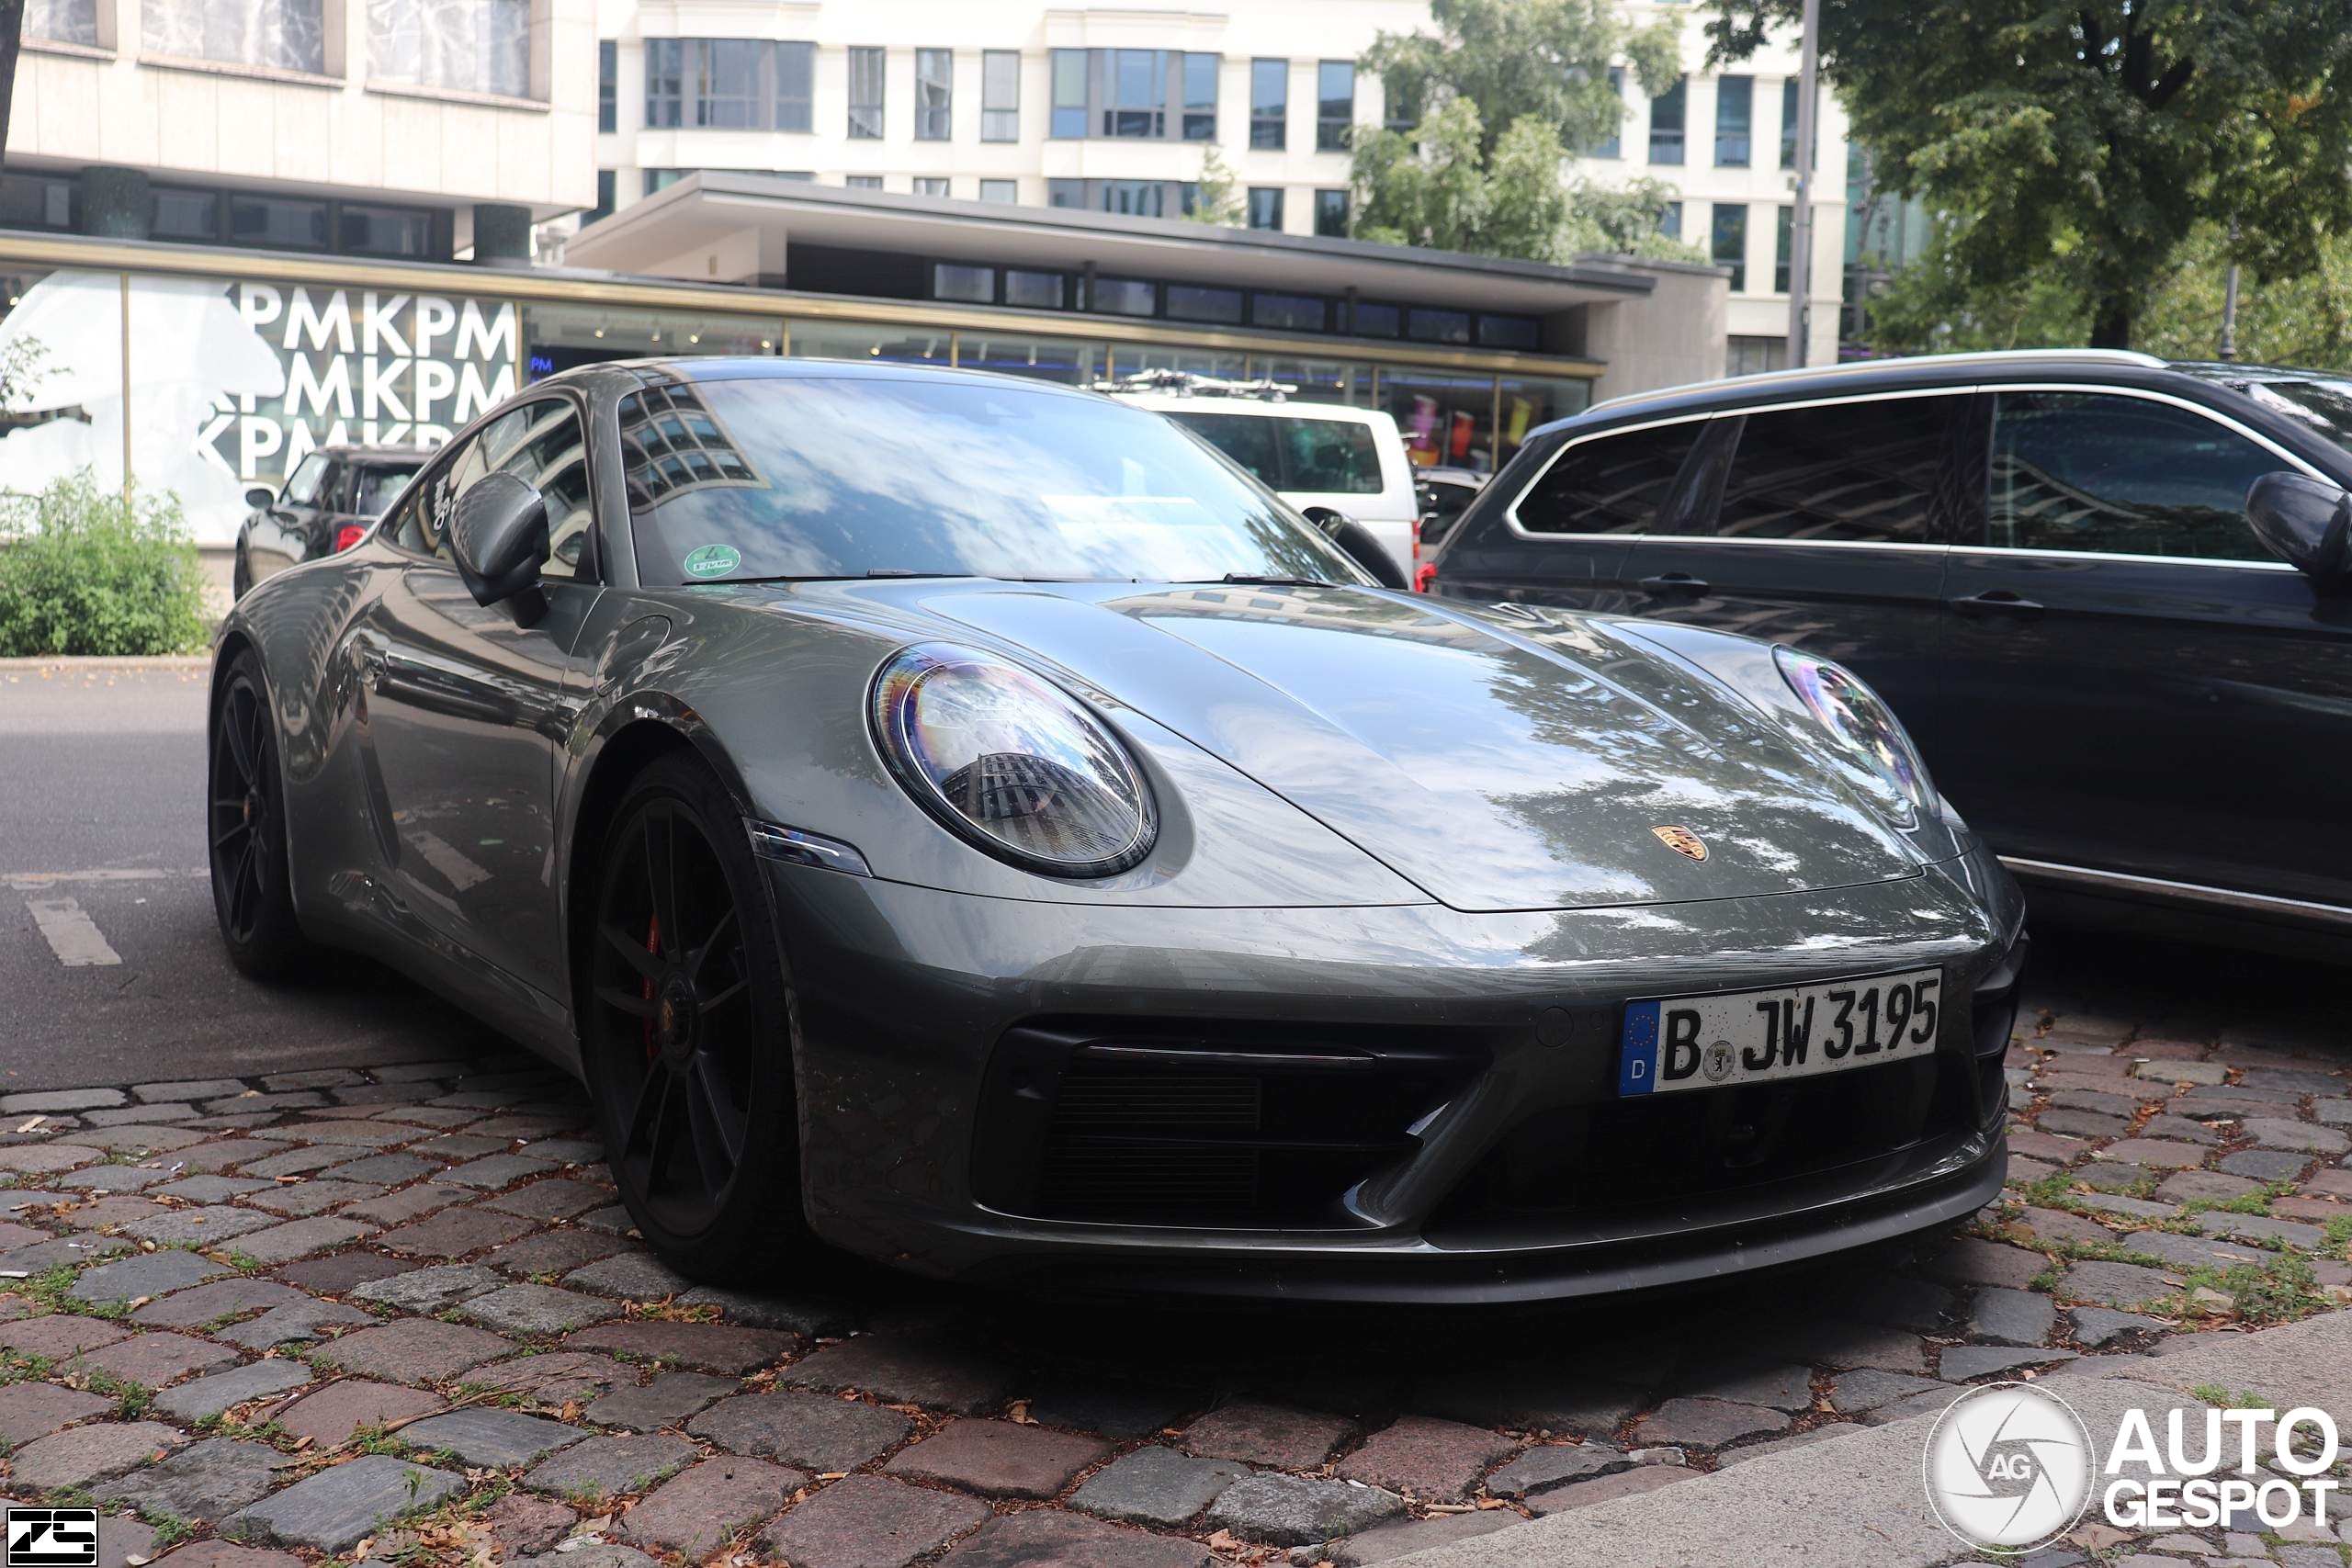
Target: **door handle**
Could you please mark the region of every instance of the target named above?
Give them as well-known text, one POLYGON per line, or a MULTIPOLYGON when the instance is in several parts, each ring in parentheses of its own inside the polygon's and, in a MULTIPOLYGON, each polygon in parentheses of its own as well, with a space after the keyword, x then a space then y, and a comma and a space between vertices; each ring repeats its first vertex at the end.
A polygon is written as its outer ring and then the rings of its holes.
POLYGON ((1655 597, 1679 593, 1701 595, 1709 592, 1710 585, 1707 581, 1686 573, 1677 571, 1642 578, 1638 584, 1643 592, 1655 597))
POLYGON ((2027 599, 2010 591, 1996 589, 1948 601, 1950 607, 1958 614, 1972 616, 1997 615, 2022 620, 2039 619, 2045 610, 2041 603, 2027 599))

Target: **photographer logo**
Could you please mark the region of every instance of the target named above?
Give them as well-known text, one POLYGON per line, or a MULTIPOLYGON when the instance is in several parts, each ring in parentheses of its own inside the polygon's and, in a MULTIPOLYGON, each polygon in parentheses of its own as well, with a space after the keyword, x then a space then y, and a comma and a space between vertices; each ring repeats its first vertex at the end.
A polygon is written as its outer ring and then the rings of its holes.
POLYGON ((1999 1551, 2026 1551, 2045 1544, 2075 1527, 2089 1501, 2094 1461, 2087 1431, 2072 1409, 2054 1396, 2026 1383, 2004 1382, 1974 1388, 1949 1406, 1929 1435, 1923 1464, 1928 1499, 1944 1527, 1973 1548, 1999 1551))

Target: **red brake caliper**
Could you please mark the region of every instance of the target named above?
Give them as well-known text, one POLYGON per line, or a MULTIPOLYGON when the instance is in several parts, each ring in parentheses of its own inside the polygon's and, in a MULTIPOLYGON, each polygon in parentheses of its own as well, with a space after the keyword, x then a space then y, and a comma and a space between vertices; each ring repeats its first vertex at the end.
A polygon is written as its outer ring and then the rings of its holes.
MULTIPOLYGON (((654 1019, 650 1009, 641 1024, 645 1059, 650 1066, 654 1061, 658 1053, 654 1019)), ((646 948, 650 955, 658 955, 660 949, 660 933, 658 913, 650 921, 646 948)), ((641 979, 641 998, 650 1004, 654 1000, 654 987, 651 978, 641 979)))

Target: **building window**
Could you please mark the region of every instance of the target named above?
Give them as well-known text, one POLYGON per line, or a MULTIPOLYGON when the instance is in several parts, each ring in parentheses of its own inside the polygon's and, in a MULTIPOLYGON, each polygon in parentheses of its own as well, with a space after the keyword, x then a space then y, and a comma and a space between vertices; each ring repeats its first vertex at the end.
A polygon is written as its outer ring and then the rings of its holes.
POLYGON ((1476 340, 1481 346, 1532 352, 1541 348, 1541 325, 1536 318, 1513 315, 1479 315, 1476 323, 1476 340))
POLYGON ((1717 79, 1714 161, 1717 166, 1747 167, 1751 161, 1754 78, 1747 76, 1726 76, 1717 79))
POLYGON ((1402 311, 1398 306, 1358 301, 1345 306, 1349 322, 1343 330, 1354 335, 1385 338, 1396 338, 1402 332, 1402 311))
POLYGON ((1787 341, 1784 337, 1733 334, 1726 338, 1726 376, 1736 377, 1783 369, 1786 365, 1787 341))
POLYGON ((848 135, 850 139, 882 139, 884 132, 886 50, 876 47, 851 47, 848 51, 848 135))
POLYGON ((410 259, 429 259, 434 253, 434 215, 426 210, 349 202, 341 203, 336 213, 337 250, 344 254, 410 259))
POLYGON ((23 12, 23 37, 94 47, 100 46, 97 15, 97 0, 28 0, 23 12))
POLYGON ((1020 56, 1016 51, 987 51, 982 55, 982 99, 981 141, 1013 142, 1019 139, 1020 56))
POLYGON ((1349 232, 1351 195, 1348 189, 1318 189, 1315 194, 1315 234, 1323 237, 1345 238, 1349 232))
POLYGON ((1793 208, 1782 205, 1777 211, 1773 292, 1787 294, 1791 286, 1793 208))
POLYGON ((996 296, 996 271, 992 267, 941 263, 933 267, 933 297, 939 299, 984 304, 994 303, 996 296))
POLYGON ((1684 161, 1684 138, 1687 78, 1680 78, 1666 92, 1652 98, 1648 153, 1648 162, 1654 164, 1681 164, 1684 161))
POLYGON ((1285 294, 1260 291, 1253 294, 1251 301, 1251 321, 1254 325, 1278 330, 1320 333, 1326 330, 1329 314, 1328 302, 1320 297, 1285 294))
POLYGON ((1097 277, 1092 281, 1091 307, 1094 312, 1136 316, 1150 316, 1156 313, 1158 287, 1149 281, 1097 277))
MULTIPOLYGON (((326 72, 324 0, 274 0, 269 4, 224 5, 216 0, 141 0, 142 46, 146 52, 321 74, 326 72)), ((313 248, 323 248, 323 215, 322 211, 320 243, 313 248)), ((383 0, 371 0, 371 10, 383 0)))
POLYGON ((71 230, 78 226, 78 186, 71 178, 17 174, 0 174, 0 229, 71 230))
POLYGON ((1607 73, 1611 94, 1617 100, 1618 118, 1607 138, 1594 148, 1592 157, 1615 158, 1622 156, 1622 121, 1623 111, 1623 87, 1626 71, 1621 66, 1611 66, 1607 73))
POLYGON ((1018 202, 1018 181, 1012 179, 983 179, 978 182, 978 199, 984 203, 1014 204, 1018 202))
POLYGON ((1347 152, 1353 122, 1353 108, 1355 68, 1351 61, 1325 61, 1318 63, 1317 151, 1321 152, 1347 152))
MULTIPOLYGON (((1784 80, 1781 105, 1780 167, 1793 170, 1796 161, 1798 127, 1800 115, 1800 78, 1792 77, 1784 80)), ((1816 164, 1818 159, 1818 129, 1816 125, 1814 144, 1816 164)))
POLYGON ((920 49, 915 51, 916 140, 945 141, 951 138, 953 51, 920 49))
POLYGON ((1468 312, 1437 309, 1411 309, 1407 311, 1406 336, 1416 340, 1451 344, 1466 344, 1472 341, 1472 320, 1468 312))
POLYGON ((649 168, 641 170, 643 195, 649 197, 676 183, 687 171, 672 168, 649 168))
POLYGON ((1216 140, 1220 55, 1192 51, 1182 56, 1182 139, 1189 141, 1211 141, 1216 140))
POLYGON ((1683 231, 1683 204, 1677 200, 1665 203, 1660 209, 1658 220, 1658 231, 1663 237, 1679 241, 1683 231))
POLYGON ((1713 208, 1710 257, 1715 265, 1731 268, 1730 289, 1734 292, 1744 292, 1747 209, 1742 204, 1717 203, 1713 208))
POLYGON ((612 132, 617 130, 617 40, 605 39, 598 43, 598 131, 612 132))
POLYGON ((881 190, 885 188, 885 184, 881 175, 849 175, 844 178, 845 188, 857 189, 881 190))
POLYGON ((950 178, 945 176, 915 176, 912 182, 912 192, 915 196, 945 198, 951 196, 950 178))
POLYGON ((597 175, 597 202, 594 209, 582 216, 582 223, 583 227, 611 214, 615 210, 616 202, 616 171, 609 169, 599 169, 597 175))
POLYGON ((1114 138, 1165 139, 1168 52, 1144 50, 1112 51, 1107 100, 1101 120, 1101 135, 1114 138))
POLYGON ((266 248, 316 251, 328 250, 327 205, 324 201, 236 193, 230 199, 230 238, 232 243, 266 248))
POLYGON ((1243 296, 1240 289, 1171 283, 1166 288, 1166 314, 1170 319, 1219 324, 1240 324, 1243 315, 1243 296))
POLYGON ((1064 275, 1055 272, 1009 268, 1003 273, 1004 304, 1016 307, 1059 310, 1066 306, 1066 280, 1064 275))
POLYGON ((649 128, 713 128, 806 132, 811 130, 811 96, 814 46, 808 42, 722 39, 656 39, 646 42, 646 122, 649 128))
POLYGON ((1254 59, 1251 63, 1251 95, 1249 146, 1253 150, 1279 151, 1285 149, 1288 100, 1289 61, 1275 59, 1254 59))
POLYGON ((217 242, 220 236, 220 197, 217 192, 155 186, 151 191, 150 236, 154 239, 190 242, 217 242))
POLYGON ((1051 178, 1047 180, 1047 205, 1051 208, 1083 209, 1089 205, 1087 191, 1088 182, 1082 179, 1051 178))
POLYGON ((1127 215, 1159 217, 1166 215, 1166 192, 1164 181, 1104 180, 1099 182, 1101 209, 1105 211, 1127 215))
POLYGON ((1088 125, 1089 51, 1058 48, 1051 52, 1052 97, 1049 133, 1052 138, 1073 139, 1086 137, 1088 125))
POLYGON ((1284 190, 1280 187, 1250 187, 1247 196, 1248 227, 1279 231, 1283 227, 1284 190))
MULTIPOLYGON (((530 92, 531 0, 457 0, 424 6, 414 0, 368 0, 369 76, 374 79, 514 97, 527 97, 530 92)), ((211 8, 227 11, 266 9, 269 7, 218 6, 211 8)))

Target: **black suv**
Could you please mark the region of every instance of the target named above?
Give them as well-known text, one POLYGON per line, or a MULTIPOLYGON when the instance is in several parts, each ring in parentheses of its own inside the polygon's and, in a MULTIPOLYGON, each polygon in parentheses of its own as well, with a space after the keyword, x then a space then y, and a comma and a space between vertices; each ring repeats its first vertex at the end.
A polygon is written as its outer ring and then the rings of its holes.
POLYGON ((350 547, 390 506, 430 454, 409 448, 329 446, 307 454, 276 493, 261 486, 246 491, 247 503, 255 509, 240 525, 232 574, 233 593, 240 599, 256 582, 285 569, 350 547))
POLYGON ((2352 767, 2352 377, 2231 364, 2177 364, 2120 351, 1940 355, 1759 376, 1613 400, 1538 432, 1473 504, 1437 558, 1433 592, 1695 623, 1795 645, 1849 664, 1886 697, 1916 737, 1943 792, 2021 876, 2066 894, 2184 906, 2211 917, 2352 931, 2352 841, 2337 816, 2352 767))

